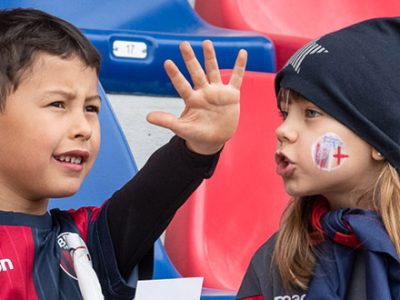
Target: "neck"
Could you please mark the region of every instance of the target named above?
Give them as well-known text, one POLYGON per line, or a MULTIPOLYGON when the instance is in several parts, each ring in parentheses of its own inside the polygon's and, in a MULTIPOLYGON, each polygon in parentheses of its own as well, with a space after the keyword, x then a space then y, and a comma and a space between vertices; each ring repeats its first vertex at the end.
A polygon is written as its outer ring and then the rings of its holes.
POLYGON ((47 212, 48 203, 48 199, 39 199, 31 200, 14 195, 6 194, 3 189, 0 193, 0 210, 3 211, 16 212, 34 215, 42 215, 47 212))
POLYGON ((372 191, 364 192, 358 191, 354 191, 349 193, 340 193, 342 194, 335 193, 331 194, 327 193, 328 194, 323 195, 327 200, 329 204, 331 209, 349 208, 353 209, 357 208, 362 209, 373 210, 372 199, 372 191))

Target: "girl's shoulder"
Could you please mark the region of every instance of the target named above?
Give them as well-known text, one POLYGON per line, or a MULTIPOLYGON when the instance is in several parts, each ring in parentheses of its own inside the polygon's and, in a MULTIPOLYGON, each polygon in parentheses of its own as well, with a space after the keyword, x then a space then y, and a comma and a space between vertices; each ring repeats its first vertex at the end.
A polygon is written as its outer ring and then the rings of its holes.
POLYGON ((277 264, 273 261, 273 254, 276 242, 277 235, 276 233, 260 246, 253 256, 241 287, 238 294, 238 299, 245 299, 250 296, 254 296, 256 291, 265 299, 304 299, 305 295, 304 291, 298 289, 289 291, 284 288, 283 284, 277 264))
POLYGON ((274 233, 270 238, 259 247, 253 256, 252 261, 253 262, 260 263, 261 261, 266 262, 271 262, 272 260, 273 252, 275 247, 277 235, 277 233, 274 233))

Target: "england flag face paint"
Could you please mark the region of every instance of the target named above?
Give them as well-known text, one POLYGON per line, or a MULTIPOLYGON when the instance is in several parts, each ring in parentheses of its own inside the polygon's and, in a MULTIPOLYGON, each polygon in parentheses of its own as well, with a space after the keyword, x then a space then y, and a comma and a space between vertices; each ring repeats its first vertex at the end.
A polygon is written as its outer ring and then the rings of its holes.
POLYGON ((319 138, 312 146, 311 153, 313 161, 320 170, 327 171, 332 171, 336 169, 345 163, 349 156, 346 151, 345 145, 340 137, 334 133, 328 132, 319 138))

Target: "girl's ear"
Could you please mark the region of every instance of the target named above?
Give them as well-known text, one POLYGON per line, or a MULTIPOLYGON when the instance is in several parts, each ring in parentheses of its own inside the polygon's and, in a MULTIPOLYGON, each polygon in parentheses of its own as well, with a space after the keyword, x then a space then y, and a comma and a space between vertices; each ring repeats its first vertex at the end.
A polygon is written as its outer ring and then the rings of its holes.
POLYGON ((377 149, 372 148, 372 150, 371 154, 373 159, 379 161, 385 160, 384 159, 384 158, 381 153, 376 150, 377 149))

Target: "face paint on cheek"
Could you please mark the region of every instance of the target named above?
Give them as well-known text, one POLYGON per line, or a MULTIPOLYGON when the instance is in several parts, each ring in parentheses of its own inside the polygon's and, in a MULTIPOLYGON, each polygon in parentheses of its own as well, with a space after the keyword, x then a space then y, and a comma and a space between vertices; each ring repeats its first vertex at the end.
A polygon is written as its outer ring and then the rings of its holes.
POLYGON ((334 133, 327 132, 322 136, 312 145, 311 150, 312 159, 318 168, 324 171, 332 171, 343 165, 343 164, 349 157, 346 151, 345 146, 343 142, 339 136, 334 133))

